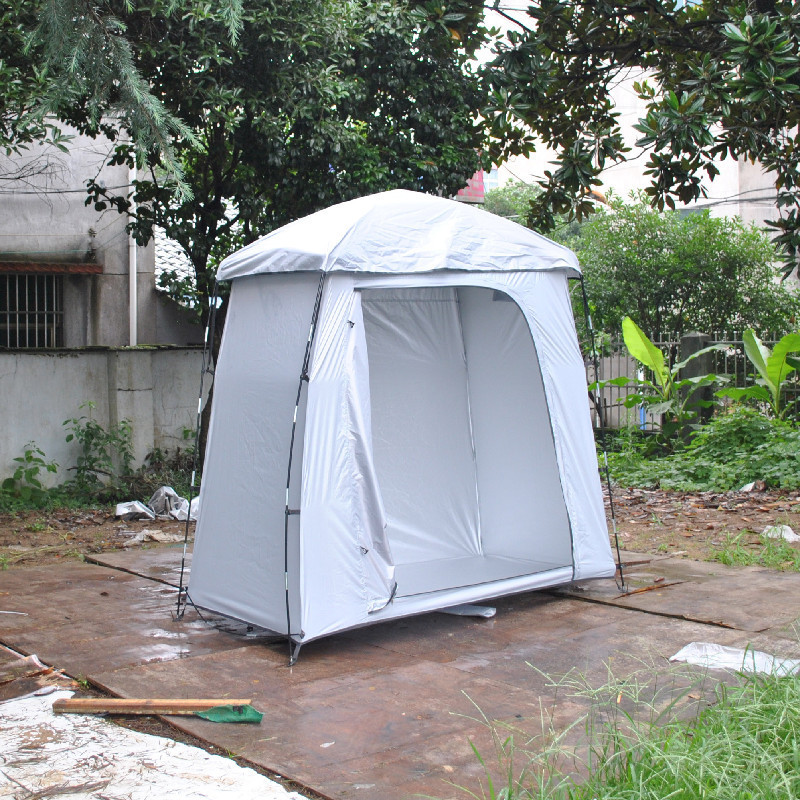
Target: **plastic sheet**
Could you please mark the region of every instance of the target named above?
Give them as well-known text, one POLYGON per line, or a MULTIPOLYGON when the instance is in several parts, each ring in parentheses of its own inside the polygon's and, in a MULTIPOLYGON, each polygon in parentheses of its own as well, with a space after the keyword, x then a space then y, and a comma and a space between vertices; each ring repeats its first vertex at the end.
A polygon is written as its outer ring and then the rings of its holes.
POLYGON ((157 516, 149 507, 139 501, 131 501, 123 503, 117 503, 115 511, 115 516, 125 521, 144 520, 154 520, 157 516))
POLYGON ((55 699, 69 697, 73 693, 61 691, 42 697, 34 697, 10 702, 0 707, 0 759, 3 765, 0 771, 0 797, 69 797, 75 800, 90 800, 100 797, 146 800, 178 796, 184 800, 235 800, 252 797, 261 800, 302 800, 302 796, 286 789, 251 769, 241 767, 229 758, 208 754, 203 750, 167 739, 135 732, 92 716, 52 714, 52 704, 55 699))
POLYGON ((670 661, 693 664, 711 669, 723 669, 741 672, 781 675, 797 674, 800 669, 800 660, 781 658, 753 649, 741 649, 712 643, 692 642, 671 657, 670 661))

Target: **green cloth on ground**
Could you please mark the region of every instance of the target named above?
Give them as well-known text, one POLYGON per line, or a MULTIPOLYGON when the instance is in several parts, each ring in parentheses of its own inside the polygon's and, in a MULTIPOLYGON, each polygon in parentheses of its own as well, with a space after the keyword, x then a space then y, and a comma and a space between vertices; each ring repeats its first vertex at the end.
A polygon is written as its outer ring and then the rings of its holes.
POLYGON ((251 723, 258 724, 262 721, 263 714, 255 709, 250 705, 220 705, 205 711, 194 712, 196 716, 214 722, 241 723, 251 723))

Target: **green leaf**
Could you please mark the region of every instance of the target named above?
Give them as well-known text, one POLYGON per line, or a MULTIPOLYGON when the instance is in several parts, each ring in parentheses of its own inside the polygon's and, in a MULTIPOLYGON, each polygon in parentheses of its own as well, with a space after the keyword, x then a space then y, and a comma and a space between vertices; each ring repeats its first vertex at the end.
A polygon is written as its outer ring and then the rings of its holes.
POLYGON ((776 388, 770 381, 769 373, 767 365, 767 361, 770 356, 769 349, 763 344, 752 329, 747 329, 743 335, 743 342, 746 355, 759 373, 762 379, 766 382, 772 391, 776 388))
POLYGON ((756 385, 742 388, 730 387, 722 389, 716 392, 714 396, 721 397, 727 397, 738 402, 745 399, 753 399, 758 401, 767 402, 771 402, 771 396, 767 389, 763 386, 756 385))
POLYGON ((778 341, 773 349, 771 356, 767 360, 767 368, 770 380, 777 386, 780 387, 786 378, 795 368, 787 360, 787 354, 800 351, 800 334, 795 333, 791 334, 787 334, 778 341))
POLYGON ((622 322, 622 329, 624 342, 632 356, 655 374, 658 383, 664 391, 668 390, 670 377, 665 367, 663 354, 649 339, 630 317, 625 317, 622 322))

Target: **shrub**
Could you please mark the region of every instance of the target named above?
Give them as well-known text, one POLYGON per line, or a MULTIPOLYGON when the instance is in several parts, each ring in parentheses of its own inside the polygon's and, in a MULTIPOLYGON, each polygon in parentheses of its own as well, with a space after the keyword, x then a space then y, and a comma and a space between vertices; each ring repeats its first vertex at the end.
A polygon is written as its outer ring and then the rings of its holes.
POLYGON ((785 333, 793 327, 793 322, 800 314, 800 304, 795 294, 777 282, 779 254, 766 235, 736 219, 712 217, 706 212, 682 216, 676 212, 658 213, 644 201, 628 203, 612 198, 610 209, 599 212, 580 226, 579 233, 565 242, 578 253, 583 269, 594 322, 598 328, 612 333, 619 330, 623 317, 630 314, 650 337, 661 331, 680 333, 696 330, 708 332, 751 328, 785 333))
POLYGON ((755 410, 736 406, 730 413, 716 417, 699 431, 684 450, 662 458, 647 459, 641 440, 633 436, 621 437, 618 452, 609 453, 609 462, 612 476, 617 483, 629 486, 646 486, 685 491, 729 491, 755 480, 763 480, 769 488, 800 489, 800 432, 787 422, 768 418, 755 410))

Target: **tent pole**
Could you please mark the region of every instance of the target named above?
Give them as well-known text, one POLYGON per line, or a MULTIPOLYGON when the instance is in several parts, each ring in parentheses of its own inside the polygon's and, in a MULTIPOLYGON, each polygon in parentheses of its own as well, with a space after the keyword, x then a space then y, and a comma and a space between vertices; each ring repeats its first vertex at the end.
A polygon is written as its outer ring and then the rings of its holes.
POLYGON ((197 471, 199 460, 199 446, 202 411, 202 402, 204 387, 204 381, 206 373, 210 374, 213 383, 215 368, 212 362, 212 345, 215 334, 217 309, 219 304, 218 289, 218 282, 215 281, 209 313, 209 318, 206 326, 202 360, 201 374, 196 416, 192 470, 189 491, 189 507, 186 521, 178 593, 176 616, 178 620, 182 619, 186 608, 188 596, 188 587, 184 587, 184 582, 188 541, 191 518, 191 505, 195 496, 197 471))
MULTIPOLYGON (((599 424, 601 448, 603 455, 605 479, 608 493, 612 527, 617 557, 617 566, 619 574, 618 588, 623 592, 627 592, 621 557, 610 473, 608 462, 604 415, 602 405, 598 400, 597 391, 590 395, 596 411, 599 424)), ((580 282, 586 325, 590 335, 592 357, 596 384, 599 380, 599 364, 596 343, 584 278, 581 273, 580 282)))
POLYGON ((291 634, 291 620, 289 582, 289 516, 300 514, 299 509, 290 509, 290 488, 291 484, 294 446, 297 428, 297 421, 303 385, 309 381, 308 369, 319 315, 326 273, 322 272, 319 280, 304 356, 296 397, 292 426, 288 461, 285 500, 284 554, 285 599, 287 634, 287 639, 289 647, 289 666, 293 666, 297 659, 301 644, 292 642, 291 634))

